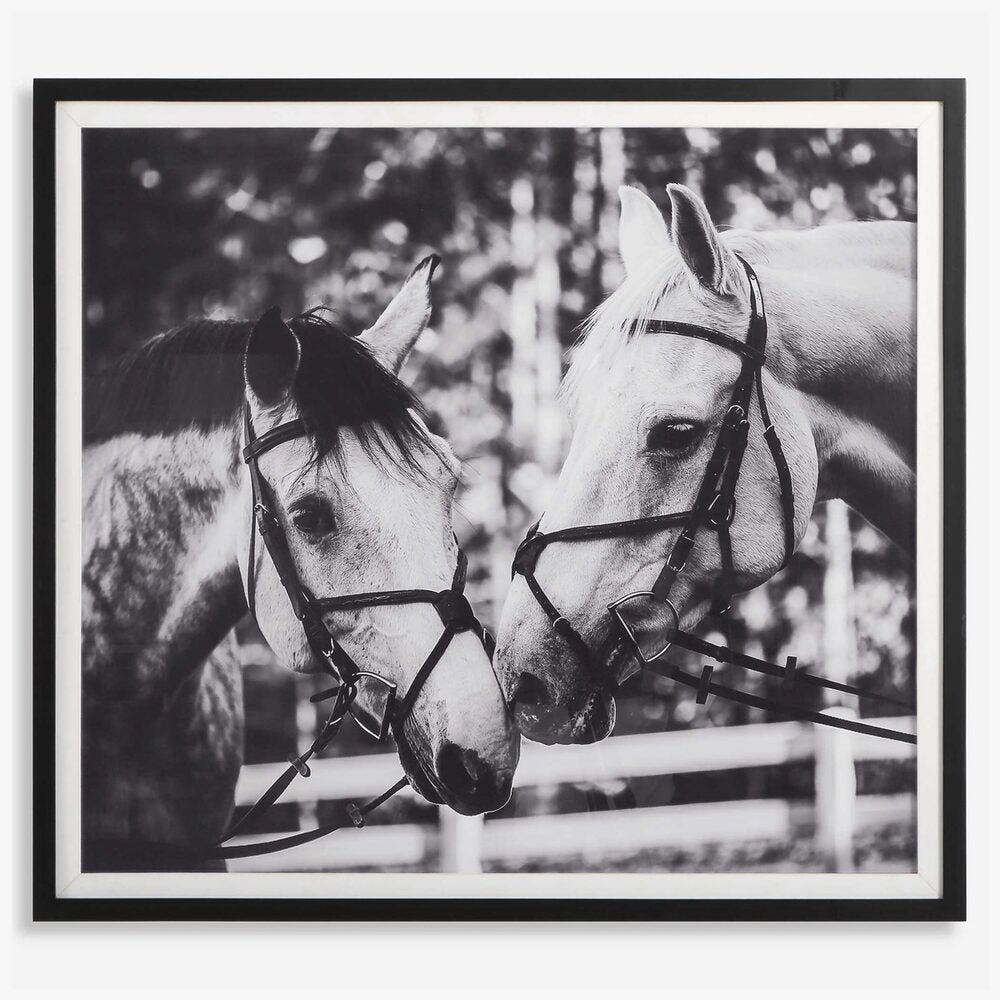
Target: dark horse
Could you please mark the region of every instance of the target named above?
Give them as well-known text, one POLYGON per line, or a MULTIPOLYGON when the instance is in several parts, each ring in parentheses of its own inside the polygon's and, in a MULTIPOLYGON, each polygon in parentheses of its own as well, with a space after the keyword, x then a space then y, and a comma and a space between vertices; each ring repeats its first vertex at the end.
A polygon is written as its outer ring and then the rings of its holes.
MULTIPOLYGON (((298 417, 309 433, 260 455, 260 471, 271 487, 300 581, 316 596, 421 587, 442 590, 451 583, 458 555, 450 515, 459 466, 445 441, 431 434, 397 374, 430 315, 429 284, 436 258, 427 258, 416 270, 373 327, 353 339, 312 311, 283 324, 200 320, 154 339, 87 383, 83 485, 83 687, 82 814, 84 870, 153 870, 164 865, 151 845, 211 845, 226 829, 244 751, 241 676, 230 631, 246 612, 247 573, 254 574, 257 623, 280 660, 298 671, 313 672, 318 666, 274 569, 258 544, 256 566, 246 566, 252 520, 250 483, 241 455, 243 410, 248 404, 257 435, 298 417)), ((417 697, 404 726, 408 749, 402 761, 410 782, 423 796, 469 814, 496 809, 508 798, 519 744, 489 660, 477 636, 457 634, 417 697)), ((436 610, 426 605, 333 611, 325 622, 357 662, 377 666, 379 674, 405 690, 441 633, 436 610)))

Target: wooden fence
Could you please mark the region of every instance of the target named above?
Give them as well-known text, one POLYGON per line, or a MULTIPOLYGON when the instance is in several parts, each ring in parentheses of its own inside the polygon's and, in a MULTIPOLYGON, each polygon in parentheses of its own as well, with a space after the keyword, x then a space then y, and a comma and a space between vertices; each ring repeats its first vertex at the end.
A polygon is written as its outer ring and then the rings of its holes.
MULTIPOLYGON (((785 722, 616 737, 595 745, 546 747, 524 742, 514 788, 755 767, 812 761, 816 770, 816 795, 813 803, 763 799, 661 806, 605 812, 535 815, 493 819, 460 816, 442 807, 438 825, 397 824, 342 830, 330 838, 282 853, 229 863, 232 871, 307 871, 426 864, 430 858, 440 857, 440 870, 465 873, 481 871, 484 860, 515 864, 532 859, 559 859, 582 856, 592 861, 611 855, 626 856, 642 850, 785 839, 812 829, 831 870, 847 867, 854 834, 865 829, 914 819, 915 795, 856 795, 854 762, 912 758, 915 746, 794 722, 785 722)), ((316 801, 369 798, 396 780, 401 770, 395 753, 312 761, 312 777, 293 782, 281 800, 301 804, 304 815, 313 815, 316 801)), ((235 796, 238 806, 251 805, 286 765, 278 763, 244 766, 235 796)), ((866 721, 912 732, 915 721, 911 717, 866 721)), ((246 843, 273 835, 239 838, 246 843)))

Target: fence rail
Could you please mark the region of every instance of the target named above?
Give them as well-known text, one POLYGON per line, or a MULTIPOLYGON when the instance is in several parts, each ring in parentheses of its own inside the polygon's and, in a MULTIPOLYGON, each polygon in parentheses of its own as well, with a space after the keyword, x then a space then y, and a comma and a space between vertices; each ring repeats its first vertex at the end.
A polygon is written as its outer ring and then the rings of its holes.
MULTIPOLYGON (((338 831, 335 850, 323 841, 269 857, 242 860, 231 864, 233 870, 312 870, 346 868, 418 865, 439 851, 444 870, 476 871, 484 860, 514 863, 534 857, 558 858, 633 853, 638 850, 767 839, 782 840, 805 831, 835 829, 848 838, 860 830, 913 818, 916 798, 911 794, 856 796, 852 782, 818 782, 816 804, 770 799, 660 806, 600 813, 542 815, 493 819, 484 823, 481 817, 465 818, 443 809, 440 827, 402 824, 338 831)), ((765 766, 813 760, 819 776, 834 763, 914 757, 916 747, 840 731, 817 733, 815 727, 794 721, 617 737, 596 745, 545 747, 525 742, 514 782, 515 788, 765 766)), ((378 793, 399 777, 400 767, 395 753, 343 758, 324 758, 311 763, 312 777, 291 784, 281 801, 308 804, 321 800, 366 798, 378 793)), ((244 766, 236 791, 236 805, 251 805, 285 766, 279 763, 244 766)), ((865 720, 914 732, 914 718, 865 720)), ((267 838, 241 837, 241 843, 267 838)))

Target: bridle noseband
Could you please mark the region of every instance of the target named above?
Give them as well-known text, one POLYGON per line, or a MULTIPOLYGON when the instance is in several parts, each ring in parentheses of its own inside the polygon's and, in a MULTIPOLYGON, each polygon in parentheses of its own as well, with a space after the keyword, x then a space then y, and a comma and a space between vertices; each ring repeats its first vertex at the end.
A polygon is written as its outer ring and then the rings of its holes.
MULTIPOLYGON (((378 676, 360 668, 326 625, 325 613, 376 607, 429 604, 435 608, 444 628, 401 700, 396 701, 394 684, 382 681, 390 693, 381 731, 368 730, 380 740, 390 728, 398 745, 412 754, 403 728, 426 681, 455 636, 468 630, 478 635, 491 661, 495 644, 489 632, 481 625, 464 593, 468 559, 459 547, 456 569, 450 587, 441 591, 414 589, 369 592, 316 599, 300 579, 284 529, 278 519, 274 493, 259 469, 259 457, 277 446, 308 435, 303 420, 290 420, 257 437, 248 403, 244 406, 245 445, 242 454, 251 479, 252 511, 247 571, 248 610, 256 622, 256 537, 258 532, 318 664, 338 682, 337 686, 313 696, 314 703, 334 698, 333 706, 317 737, 304 753, 289 758, 290 766, 242 818, 229 828, 218 844, 225 842, 271 807, 296 775, 309 776, 308 760, 333 740, 346 716, 350 713, 362 678, 378 676)), ((336 823, 300 834, 256 844, 233 847, 214 846, 205 856, 216 858, 246 857, 282 850, 326 835, 344 824, 336 823)), ((360 807, 350 806, 346 815, 355 826, 364 826, 364 816, 407 784, 405 776, 381 795, 360 807)))
POLYGON ((769 413, 762 378, 766 355, 768 327, 762 292, 756 273, 744 257, 736 255, 746 274, 749 288, 750 314, 745 342, 711 328, 668 320, 647 320, 642 332, 670 334, 703 340, 739 355, 742 364, 721 426, 692 507, 685 511, 598 524, 582 525, 541 532, 537 520, 516 550, 511 575, 521 575, 554 630, 567 643, 590 676, 595 679, 599 666, 585 638, 551 601, 534 574, 542 551, 553 542, 574 542, 645 535, 674 528, 681 530, 650 590, 621 597, 607 608, 636 653, 640 665, 697 689, 699 703, 712 694, 755 707, 766 708, 840 728, 915 743, 915 737, 848 720, 830 717, 773 699, 758 697, 711 682, 712 666, 707 666, 699 679, 660 659, 672 644, 731 664, 780 678, 786 694, 797 681, 911 708, 904 702, 797 670, 796 657, 789 657, 783 666, 712 644, 679 629, 678 614, 668 598, 679 574, 685 568, 700 531, 708 529, 717 535, 722 567, 714 583, 711 615, 727 613, 736 584, 730 529, 736 510, 735 494, 748 441, 754 389, 767 445, 777 474, 785 553, 780 567, 785 568, 794 552, 795 499, 789 467, 769 413), (622 606, 636 599, 647 600, 673 617, 673 627, 661 649, 644 654, 622 613, 622 606))

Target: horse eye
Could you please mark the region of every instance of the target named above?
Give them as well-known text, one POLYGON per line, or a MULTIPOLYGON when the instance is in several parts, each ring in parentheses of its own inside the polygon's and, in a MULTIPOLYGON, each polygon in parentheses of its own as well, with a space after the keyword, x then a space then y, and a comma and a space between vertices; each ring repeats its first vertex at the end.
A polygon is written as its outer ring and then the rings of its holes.
POLYGON ((694 444, 700 434, 700 427, 694 423, 679 421, 663 421, 653 426, 648 433, 646 445, 649 451, 663 451, 677 453, 684 452, 694 444))
POLYGON ((334 529, 334 520, 330 513, 323 506, 309 506, 294 510, 291 514, 292 523, 299 532, 307 536, 316 537, 331 533, 334 529))

